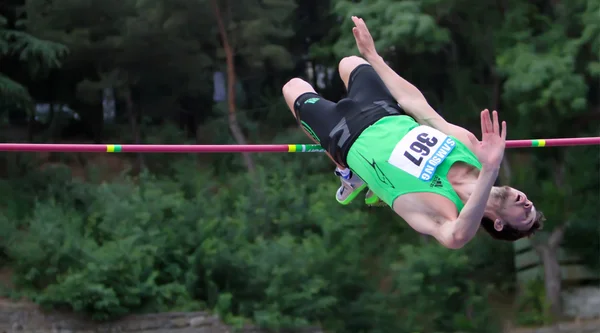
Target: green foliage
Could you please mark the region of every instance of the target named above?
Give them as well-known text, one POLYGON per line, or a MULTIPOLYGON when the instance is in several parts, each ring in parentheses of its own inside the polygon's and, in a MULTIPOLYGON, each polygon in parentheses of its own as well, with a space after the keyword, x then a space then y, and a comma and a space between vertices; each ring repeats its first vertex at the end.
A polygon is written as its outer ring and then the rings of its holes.
POLYGON ((565 239, 563 245, 564 248, 569 249, 572 253, 576 253, 584 265, 592 271, 598 273, 600 272, 600 228, 598 225, 596 215, 583 220, 576 220, 572 222, 566 232, 565 239))
MULTIPOLYGON (((32 108, 32 101, 30 96, 26 88, 17 82, 11 79, 4 74, 0 73, 0 108, 5 111, 8 108, 14 108, 25 109, 27 110, 32 108)), ((0 115, 4 114, 3 111, 0 115)))
POLYGON ((568 204, 564 209, 569 212, 569 227, 566 232, 564 243, 564 247, 579 255, 586 266, 596 272, 600 272, 600 227, 598 223, 600 195, 598 191, 600 187, 600 158, 595 147, 581 147, 578 152, 573 151, 566 154, 565 162, 568 166, 566 172, 571 190, 565 200, 568 204))
POLYGON ((404 331, 434 332, 452 330, 464 332, 496 332, 498 326, 494 325, 493 316, 491 312, 487 310, 487 296, 489 286, 481 285, 470 278, 476 269, 471 265, 469 257, 463 253, 456 251, 449 251, 437 244, 418 248, 409 246, 401 249, 404 261, 395 265, 393 271, 402 294, 402 304, 410 303, 411 310, 404 309, 403 314, 404 331), (452 309, 452 311, 440 311, 435 309, 452 309))
POLYGON ((167 258, 172 254, 163 247, 177 241, 172 234, 161 233, 160 224, 167 224, 173 213, 177 220, 177 209, 181 208, 183 192, 177 191, 166 193, 157 184, 147 183, 142 188, 129 183, 97 186, 73 183, 68 199, 37 204, 33 215, 26 225, 26 231, 14 231, 7 243, 8 253, 14 267, 17 286, 26 289, 45 290, 35 298, 40 304, 56 306, 67 305, 76 311, 87 312, 97 319, 106 319, 125 314, 134 309, 151 304, 154 311, 177 306, 183 301, 188 301, 185 287, 166 277, 174 272, 169 271, 167 258), (167 265, 165 271, 151 270, 167 265), (162 279, 167 282, 156 282, 162 279))
POLYGON ((506 295, 510 295, 515 289, 515 279, 513 277, 515 273, 514 266, 514 251, 512 243, 504 242, 499 242, 490 237, 485 231, 481 230, 478 236, 465 246, 464 251, 469 259, 469 266, 473 269, 470 273, 471 279, 478 281, 484 281, 494 286, 494 291, 506 295))
POLYGON ((342 23, 343 35, 334 46, 335 54, 338 58, 356 53, 355 43, 351 33, 352 20, 347 19, 353 15, 358 15, 364 18, 369 25, 378 49, 385 53, 398 49, 408 53, 437 52, 442 46, 450 41, 450 33, 448 29, 441 27, 436 23, 436 19, 432 14, 439 6, 443 7, 443 1, 394 1, 384 0, 359 2, 343 0, 335 0, 333 4, 334 10, 345 18, 342 23))
MULTIPOLYGON (((496 327, 487 305, 488 286, 506 294, 514 289, 513 247, 483 235, 460 251, 451 251, 425 243, 389 209, 365 209, 359 203, 343 208, 332 199, 338 181, 331 175, 332 165, 320 154, 254 154, 258 172, 250 179, 238 154, 145 156, 147 173, 105 181, 108 174, 91 163, 85 173, 88 181, 75 181, 67 165, 80 162, 70 154, 52 154, 44 166, 32 155, 2 154, 0 161, 0 191, 7 200, 0 201, 0 263, 13 267, 17 290, 6 290, 6 295, 31 297, 47 307, 66 307, 104 321, 131 312, 210 309, 237 327, 250 320, 273 329, 318 324, 334 332, 494 332, 496 327)), ((402 0, 297 2, 292 0, 242 1, 217 1, 236 57, 238 120, 250 142, 310 143, 297 127, 281 97, 281 84, 294 75, 304 76, 307 59, 315 69, 334 68, 340 57, 356 53, 349 15, 364 16, 383 57, 403 76, 420 88, 433 106, 448 120, 479 134, 476 112, 486 107, 499 109, 509 125, 509 138, 597 136, 598 85, 600 44, 599 3, 593 0, 476 2, 428 0, 402 0)), ((106 138, 130 140, 130 134, 138 134, 144 143, 233 143, 228 126, 226 104, 214 104, 212 72, 224 70, 224 53, 210 1, 166 0, 27 0, 23 10, 0 17, 0 113, 32 109, 34 96, 75 108, 83 121, 106 138), (101 101, 103 88, 113 88, 117 94, 117 121, 112 127, 102 127, 101 101), (178 132, 183 123, 197 130, 196 138, 178 132), (129 133, 131 118, 138 122, 141 133, 129 133)), ((569 223, 563 246, 583 258, 589 267, 599 269, 597 215, 600 160, 594 146, 508 152, 512 185, 524 191, 547 216, 546 230, 569 223)), ((543 283, 536 284, 521 299, 521 323, 546 323, 543 283)), ((343 87, 317 88, 332 101, 342 97, 343 87)), ((1 128, 3 140, 17 141, 10 130, 1 128)))
POLYGON ((527 189, 528 196, 534 201, 538 209, 544 212, 548 219, 545 223, 545 229, 550 230, 559 225, 568 224, 563 246, 584 259, 584 264, 593 269, 597 270, 600 264, 599 259, 600 249, 597 245, 600 241, 600 235, 597 222, 599 195, 597 190, 600 186, 600 157, 596 152, 596 147, 573 147, 562 152, 529 158, 527 163, 522 164, 523 168, 515 172, 515 178, 517 182, 527 189))
POLYGON ((0 30, 0 37, 6 45, 0 48, 3 52, 0 55, 16 56, 21 61, 26 63, 28 67, 30 75, 34 77, 44 73, 51 69, 58 68, 62 65, 62 59, 67 53, 67 48, 63 45, 52 41, 42 40, 22 31, 6 30, 0 30))
MULTIPOLYGON (((8 28, 8 21, 5 16, 0 15, 0 59, 13 58, 27 68, 27 74, 32 78, 39 78, 47 75, 49 70, 58 68, 62 65, 61 61, 67 53, 67 48, 63 45, 52 41, 39 39, 25 31, 16 30, 8 28)), ((0 72, 0 114, 8 109, 14 108, 31 112, 33 102, 26 87, 4 74, 0 72)))
POLYGON ((398 253, 399 242, 407 244, 415 235, 404 226, 395 232, 383 232, 387 227, 372 220, 371 214, 355 205, 349 208, 334 204, 331 196, 337 184, 320 176, 308 176, 300 183, 292 170, 260 171, 253 181, 244 175, 232 176, 227 182, 214 187, 209 174, 196 172, 192 164, 183 163, 170 177, 143 175, 137 183, 126 179, 99 185, 65 180, 57 168, 46 181, 48 188, 40 191, 31 214, 8 225, 1 243, 14 270, 16 287, 46 307, 66 307, 101 320, 115 318, 131 312, 211 308, 232 324, 240 325, 249 319, 262 326, 272 328, 300 327, 316 323, 340 332, 359 331, 400 332, 418 329, 429 331, 460 328, 465 331, 492 332, 480 324, 488 319, 484 301, 486 289, 469 280, 473 270, 466 254, 448 251, 435 244, 425 247, 406 246, 398 253), (256 183, 261 185, 263 196, 254 196, 256 183), (391 281, 390 287, 380 288, 383 280, 391 281), (412 234, 405 239, 400 237, 405 231, 412 234), (446 302, 434 301, 440 298, 449 298, 446 302), (62 191, 52 191, 59 185, 62 191))
MULTIPOLYGON (((289 18, 293 14, 296 7, 296 2, 291 0, 273 0, 264 2, 253 0, 241 1, 234 5, 226 1, 215 0, 218 4, 228 30, 231 46, 236 54, 242 55, 244 60, 251 66, 261 68, 266 64, 280 68, 288 68, 292 66, 291 54, 282 43, 293 35, 289 18)), ((222 57, 225 50, 220 50, 222 57)))
POLYGON ((552 323, 552 319, 550 311, 550 306, 546 299, 546 295, 545 291, 544 282, 542 278, 529 281, 524 287, 517 300, 517 313, 516 317, 517 323, 521 325, 532 326, 547 325, 552 323))

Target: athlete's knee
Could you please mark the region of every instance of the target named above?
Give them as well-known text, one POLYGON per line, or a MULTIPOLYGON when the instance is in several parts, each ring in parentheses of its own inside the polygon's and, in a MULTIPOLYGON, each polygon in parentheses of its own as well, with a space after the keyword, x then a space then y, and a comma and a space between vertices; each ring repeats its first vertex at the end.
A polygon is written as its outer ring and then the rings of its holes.
POLYGON ((348 56, 341 59, 338 66, 340 70, 342 69, 346 70, 347 69, 353 69, 358 66, 362 64, 368 64, 368 62, 364 59, 358 56, 348 56))
POLYGON ((297 116, 295 109, 294 104, 297 98, 306 93, 315 92, 314 88, 307 82, 299 78, 291 78, 282 88, 282 92, 287 105, 294 115, 297 116))
POLYGON ((298 96, 303 93, 310 92, 314 91, 313 87, 307 82, 299 78, 292 78, 282 87, 282 91, 283 95, 287 97, 298 96))
POLYGON ((356 56, 349 56, 341 59, 339 63, 338 68, 340 76, 344 82, 344 83, 348 84, 349 77, 353 70, 357 67, 364 64, 370 64, 366 60, 360 57, 356 56))

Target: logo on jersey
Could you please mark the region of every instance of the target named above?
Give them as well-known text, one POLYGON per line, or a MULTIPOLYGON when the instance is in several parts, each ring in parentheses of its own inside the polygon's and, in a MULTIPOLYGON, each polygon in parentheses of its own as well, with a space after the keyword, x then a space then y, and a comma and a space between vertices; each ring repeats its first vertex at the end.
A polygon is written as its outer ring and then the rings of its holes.
POLYGON ((439 188, 443 187, 443 184, 440 178, 441 177, 435 176, 434 177, 431 183, 430 182, 430 187, 434 187, 439 188))
POLYGON ((391 182, 385 175, 381 169, 377 165, 374 159, 373 158, 371 163, 366 157, 365 158, 362 154, 358 153, 373 169, 375 173, 379 179, 380 182, 389 186, 395 189, 394 185, 391 182))

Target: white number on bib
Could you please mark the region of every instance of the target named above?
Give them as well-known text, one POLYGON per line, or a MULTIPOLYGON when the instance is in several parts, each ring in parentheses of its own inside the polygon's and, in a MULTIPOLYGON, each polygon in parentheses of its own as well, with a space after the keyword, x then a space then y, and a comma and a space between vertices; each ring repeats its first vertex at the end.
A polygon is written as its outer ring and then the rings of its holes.
POLYGON ((431 180, 437 168, 446 158, 454 148, 456 144, 452 138, 441 132, 433 128, 426 126, 419 126, 408 132, 397 144, 389 158, 388 162, 398 168, 424 181, 431 180))

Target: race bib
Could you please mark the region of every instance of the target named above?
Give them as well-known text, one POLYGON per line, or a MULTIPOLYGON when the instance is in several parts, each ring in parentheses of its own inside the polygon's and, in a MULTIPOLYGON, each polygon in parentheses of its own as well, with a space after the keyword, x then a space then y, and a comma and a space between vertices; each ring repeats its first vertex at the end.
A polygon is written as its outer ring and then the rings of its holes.
POLYGON ((388 160, 388 163, 424 181, 431 180, 437 168, 447 157, 457 144, 452 138, 441 132, 433 128, 426 126, 419 126, 410 131, 398 142, 388 160))

